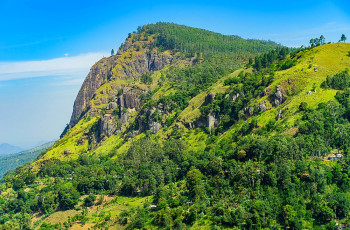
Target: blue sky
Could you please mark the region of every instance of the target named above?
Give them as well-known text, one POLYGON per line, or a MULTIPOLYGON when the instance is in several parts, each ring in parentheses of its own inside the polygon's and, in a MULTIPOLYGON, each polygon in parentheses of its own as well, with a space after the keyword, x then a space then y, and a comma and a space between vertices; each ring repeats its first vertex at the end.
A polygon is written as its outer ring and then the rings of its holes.
POLYGON ((25 147, 35 145, 38 141, 56 139, 69 120, 74 100, 83 80, 90 68, 99 58, 109 55, 111 48, 117 49, 129 32, 136 30, 137 26, 160 21, 172 22, 206 29, 221 33, 238 35, 244 38, 255 38, 275 41, 288 46, 296 46, 307 45, 310 38, 325 35, 326 41, 337 42, 343 32, 350 38, 350 4, 346 1, 250 1, 162 1, 114 1, 110 0, 98 1, 62 0, 58 1, 36 0, 0 0, 0 25, 1 31, 0 44, 0 141, 25 147))

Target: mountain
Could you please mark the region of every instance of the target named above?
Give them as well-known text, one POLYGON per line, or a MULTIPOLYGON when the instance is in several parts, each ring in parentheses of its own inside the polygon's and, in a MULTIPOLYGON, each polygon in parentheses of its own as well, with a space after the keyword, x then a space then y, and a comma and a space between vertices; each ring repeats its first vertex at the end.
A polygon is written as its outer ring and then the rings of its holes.
POLYGON ((14 153, 10 155, 0 156, 0 178, 2 178, 4 174, 10 170, 13 170, 20 166, 24 165, 24 164, 33 160, 40 154, 46 150, 54 144, 54 142, 48 142, 48 143, 38 146, 29 150, 22 151, 17 153, 14 153))
POLYGON ((325 44, 323 40, 309 47, 290 49, 270 41, 246 40, 236 36, 227 36, 204 30, 168 23, 158 23, 140 27, 125 40, 116 55, 102 59, 92 67, 76 98, 70 122, 57 142, 33 161, 4 176, 0 185, 0 224, 7 228, 74 229, 229 229, 336 229, 347 224, 350 211, 349 147, 350 125, 350 54, 350 43, 325 44))
POLYGON ((23 149, 22 148, 8 144, 9 143, 4 143, 0 144, 0 156, 3 155, 7 155, 19 152, 23 149))

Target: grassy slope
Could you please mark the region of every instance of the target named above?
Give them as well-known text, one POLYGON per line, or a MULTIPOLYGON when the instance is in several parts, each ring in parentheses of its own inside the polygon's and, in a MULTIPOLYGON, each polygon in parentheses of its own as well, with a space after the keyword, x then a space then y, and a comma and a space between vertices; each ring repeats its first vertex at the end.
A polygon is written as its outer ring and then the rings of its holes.
MULTIPOLYGON (((267 104, 268 110, 257 116, 258 124, 261 126, 277 116, 279 110, 285 110, 284 114, 286 118, 279 122, 285 122, 292 127, 296 118, 294 114, 301 102, 306 101, 310 106, 314 106, 321 102, 325 102, 333 99, 337 91, 330 89, 325 90, 320 88, 320 84, 325 80, 328 75, 332 75, 345 69, 350 66, 350 58, 346 55, 350 48, 350 43, 337 43, 320 46, 305 52, 300 57, 296 66, 286 70, 276 72, 275 79, 273 83, 268 88, 273 92, 277 85, 281 86, 282 90, 289 92, 286 100, 283 104, 276 108, 271 106, 267 95, 252 102, 252 106, 263 102, 267 104), (310 95, 306 93, 312 89, 314 83, 316 87, 316 91, 310 95), (317 72, 313 69, 317 67, 317 72)), ((77 142, 82 136, 84 131, 88 130, 98 118, 93 118, 87 122, 87 119, 80 121, 65 137, 58 141, 52 149, 41 159, 34 164, 38 165, 41 161, 53 158, 63 160, 73 159, 83 152, 88 152, 88 146, 87 141, 83 139, 83 145, 78 145, 77 142), (70 155, 64 155, 65 148, 74 153, 70 155)), ((225 93, 229 88, 223 85, 224 80, 229 77, 237 75, 242 69, 220 79, 209 89, 192 98, 187 108, 180 113, 180 121, 185 123, 195 121, 200 115, 199 109, 208 93, 225 93)), ((134 139, 138 139, 145 134, 141 134, 127 140, 120 139, 120 135, 110 137, 100 144, 100 147, 91 152, 93 154, 105 154, 106 152, 115 151, 119 154, 126 152, 134 139)), ((206 134, 195 132, 182 127, 182 131, 186 133, 186 141, 196 149, 205 143, 206 134)), ((168 84, 164 84, 153 97, 155 99, 164 93, 172 90, 168 84)), ((163 138, 172 131, 174 125, 166 130, 161 130, 154 137, 163 138)), ((155 89, 160 72, 155 72, 152 77, 156 79, 150 89, 155 89)), ((231 128, 223 137, 230 134, 233 131, 237 130, 241 123, 239 123, 231 128)), ((111 83, 107 83, 97 91, 100 92, 111 84, 117 83, 113 81, 111 83)), ((252 71, 248 69, 243 71, 252 71)))
MULTIPOLYGON (((104 196, 102 205, 96 205, 88 208, 88 212, 86 216, 86 222, 77 221, 73 223, 72 227, 69 229, 86 229, 94 227, 98 223, 104 222, 104 218, 109 215, 110 217, 106 224, 111 227, 107 229, 124 229, 125 226, 118 224, 117 220, 119 216, 123 211, 127 211, 131 209, 143 206, 145 202, 149 202, 151 199, 151 197, 146 197, 138 198, 140 197, 104 196)), ((68 219, 73 217, 82 213, 82 210, 68 210, 64 211, 59 211, 55 212, 50 215, 44 217, 37 213, 33 217, 32 222, 33 226, 36 221, 36 226, 40 226, 44 222, 52 224, 62 224, 68 221, 68 219)), ((78 203, 77 207, 83 207, 82 202, 78 203)), ((81 197, 82 201, 86 196, 86 195, 81 197)), ((97 199, 101 198, 97 195, 97 199)))
MULTIPOLYGON (((266 124, 271 119, 275 119, 278 114, 279 110, 284 110, 283 115, 286 117, 277 122, 282 123, 289 129, 284 134, 291 135, 297 131, 293 126, 295 121, 299 118, 296 112, 301 102, 307 102, 309 106, 313 107, 322 102, 333 100, 337 90, 320 88, 321 83, 326 80, 326 76, 331 76, 350 67, 350 57, 347 56, 347 53, 350 49, 350 43, 336 43, 334 44, 329 44, 317 47, 304 53, 299 59, 297 65, 289 69, 276 72, 274 82, 267 88, 273 91, 278 84, 285 91, 289 91, 290 93, 285 102, 278 107, 273 107, 270 103, 267 95, 252 102, 252 105, 256 105, 260 103, 266 103, 268 110, 255 117, 260 127, 266 124), (312 88, 315 83, 316 91, 309 95, 307 94, 312 88), (288 84, 288 79, 292 83, 288 84), (317 68, 317 72, 315 72, 315 68, 317 68), (311 63, 311 69, 309 67, 311 63)), ((230 138, 232 134, 238 130, 244 122, 250 122, 250 118, 246 121, 240 122, 236 125, 231 127, 231 129, 222 135, 219 139, 230 138)))
MULTIPOLYGON (((279 84, 283 90, 290 92, 285 102, 281 106, 274 108, 268 101, 268 95, 258 99, 252 103, 252 105, 265 102, 269 109, 256 117, 259 125, 262 126, 270 119, 274 119, 280 109, 287 109, 284 114, 286 117, 279 121, 290 126, 292 133, 294 122, 297 118, 294 114, 298 108, 299 104, 305 100, 310 106, 314 106, 321 102, 325 102, 333 99, 336 91, 331 89, 324 90, 320 88, 320 84, 325 80, 328 75, 333 75, 341 71, 350 66, 350 58, 346 55, 350 48, 350 43, 341 44, 337 43, 322 46, 305 52, 299 60, 297 65, 287 70, 276 72, 275 79, 269 88, 273 91, 279 84), (316 87, 316 92, 309 95, 306 93, 313 88, 314 83, 316 87), (313 69, 317 67, 317 72, 313 69)), ((45 159, 54 158, 62 160, 72 159, 72 157, 77 157, 79 152, 87 151, 87 145, 77 146, 75 142, 96 120, 96 118, 89 120, 83 120, 51 149, 39 162, 45 159), (63 153, 66 148, 72 150, 73 147, 79 151, 67 157, 63 153)), ((190 101, 188 106, 180 115, 182 122, 191 122, 200 116, 199 107, 204 101, 205 96, 209 93, 225 93, 228 89, 223 83, 225 79, 231 76, 237 75, 242 70, 239 70, 221 79, 206 91, 199 94, 190 101)), ((115 157, 127 150, 134 140, 144 136, 144 134, 140 134, 127 140, 123 140, 120 135, 112 136, 103 142, 98 148, 91 152, 91 154, 103 155, 113 150, 118 153, 115 157)), ((205 143, 209 136, 205 133, 197 129, 190 130, 181 125, 184 139, 192 151, 199 151, 204 149, 206 145, 205 143)), ((105 210, 114 218, 123 210, 143 205, 143 198, 117 198, 124 201, 113 204, 105 202, 105 210)), ((86 227, 92 227, 99 217, 100 208, 95 207, 89 211, 87 225, 78 224, 73 225, 73 229, 86 229, 86 227)), ((249 122, 249 118, 248 121, 241 121, 219 137, 218 141, 224 138, 230 138, 231 134, 239 129, 243 122, 249 122)), ((43 221, 54 224, 57 223, 57 215, 68 216, 74 211, 70 210, 65 213, 54 213, 43 221)), ((174 125, 165 130, 161 130, 153 137, 160 141, 172 132, 174 125)), ((168 84, 164 84, 153 97, 159 97, 159 92, 163 92, 170 87, 168 84)), ((197 223, 191 228, 196 229, 205 229, 206 223, 197 223)), ((115 225, 111 228, 117 229, 121 226, 115 225)))
MULTIPOLYGON (((325 102, 333 99, 337 91, 332 89, 325 90, 320 88, 321 83, 325 80, 327 76, 331 76, 342 71, 346 68, 350 67, 350 57, 346 56, 348 50, 350 50, 350 43, 336 43, 321 46, 315 48, 310 51, 305 52, 299 60, 297 65, 287 70, 277 72, 274 81, 269 88, 272 90, 278 85, 283 89, 290 91, 291 95, 287 97, 286 101, 280 107, 270 110, 258 118, 263 123, 267 122, 268 119, 275 117, 280 109, 289 111, 285 114, 290 123, 296 118, 292 116, 298 108, 301 102, 306 102, 311 106, 315 106, 321 102, 325 102), (316 92, 314 92, 310 95, 308 95, 308 91, 312 90, 314 83, 316 88, 316 92), (288 80, 291 82, 289 85, 288 80), (317 73, 315 70, 316 67, 317 73)), ((257 102, 268 101, 266 95, 257 102)))

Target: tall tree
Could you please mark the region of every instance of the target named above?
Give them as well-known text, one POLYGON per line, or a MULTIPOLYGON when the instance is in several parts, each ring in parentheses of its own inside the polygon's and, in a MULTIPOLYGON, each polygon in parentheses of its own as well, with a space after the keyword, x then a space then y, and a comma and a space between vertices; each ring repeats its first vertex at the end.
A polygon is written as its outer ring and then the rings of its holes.
POLYGON ((115 53, 113 48, 111 51, 111 55, 112 57, 115 53))
POLYGON ((315 44, 315 39, 313 37, 311 40, 310 38, 310 44, 312 48, 315 44))
POLYGON ((321 45, 325 44, 325 38, 322 34, 319 39, 321 45))
POLYGON ((345 34, 342 34, 340 41, 341 42, 345 42, 347 38, 346 38, 345 34))

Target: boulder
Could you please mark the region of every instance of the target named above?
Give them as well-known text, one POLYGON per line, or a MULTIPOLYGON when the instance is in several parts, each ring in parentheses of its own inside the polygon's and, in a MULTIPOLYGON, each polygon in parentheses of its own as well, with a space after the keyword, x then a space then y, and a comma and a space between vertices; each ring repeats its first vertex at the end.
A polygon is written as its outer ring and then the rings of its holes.
POLYGON ((276 88, 276 92, 277 93, 273 94, 271 102, 273 106, 277 107, 281 104, 282 104, 284 100, 284 96, 281 90, 279 84, 276 88))
POLYGON ((266 105, 263 103, 258 106, 258 111, 261 112, 265 112, 266 110, 266 105))
POLYGON ((118 106, 118 104, 114 102, 110 102, 107 106, 106 109, 108 110, 112 110, 118 106))
POLYGON ((216 116, 218 115, 214 113, 210 113, 208 116, 207 121, 207 126, 209 129, 210 130, 218 125, 220 120, 218 116, 216 116))

